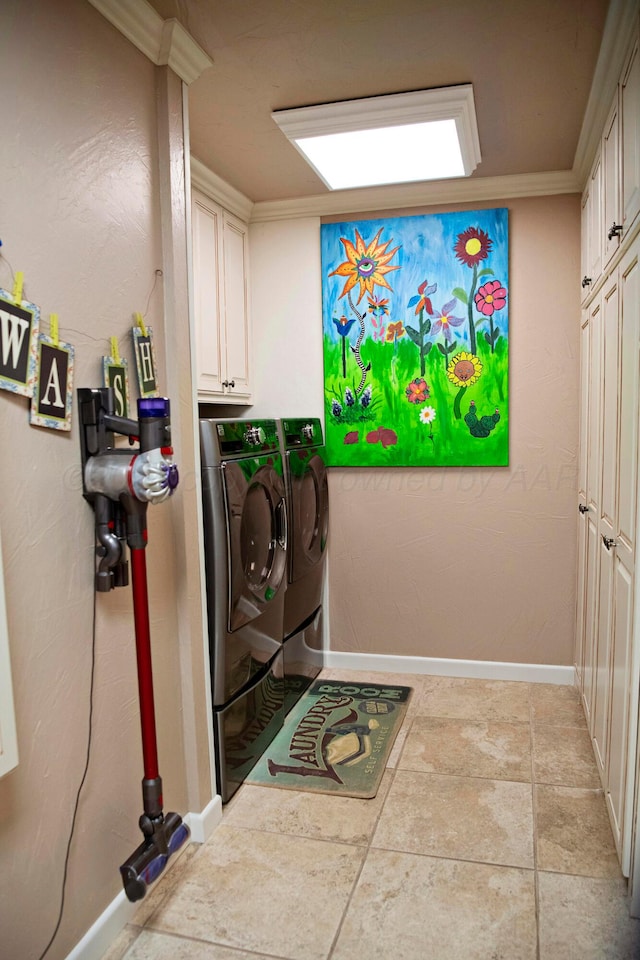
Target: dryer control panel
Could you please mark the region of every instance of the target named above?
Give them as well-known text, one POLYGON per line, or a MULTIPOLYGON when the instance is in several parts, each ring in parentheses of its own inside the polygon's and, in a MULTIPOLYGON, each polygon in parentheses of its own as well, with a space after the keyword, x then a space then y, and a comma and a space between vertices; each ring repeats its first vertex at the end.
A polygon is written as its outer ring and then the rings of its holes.
POLYGON ((276 421, 268 419, 253 421, 217 421, 216 428, 219 450, 222 457, 267 453, 274 450, 278 450, 278 439, 276 421))
POLYGON ((322 446, 323 442, 323 434, 321 422, 319 418, 295 418, 281 420, 282 425, 284 445, 286 449, 294 449, 300 447, 322 446))

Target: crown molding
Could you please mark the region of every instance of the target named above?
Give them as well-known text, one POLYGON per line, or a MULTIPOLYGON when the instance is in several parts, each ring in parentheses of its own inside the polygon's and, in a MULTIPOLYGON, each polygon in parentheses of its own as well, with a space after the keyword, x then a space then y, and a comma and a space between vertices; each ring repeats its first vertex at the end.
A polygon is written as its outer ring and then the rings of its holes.
POLYGON ((252 205, 250 223, 318 216, 328 216, 394 209, 513 198, 580 193, 581 186, 573 172, 569 170, 543 173, 481 178, 477 177, 433 182, 426 182, 338 191, 297 199, 257 202, 252 205))
POLYGON ((639 0, 611 0, 607 16, 598 58, 574 159, 573 171, 582 189, 586 183, 594 158, 599 146, 603 129, 615 95, 618 82, 632 43, 637 34, 640 6, 639 0))
POLYGON ((199 190, 245 222, 249 222, 252 218, 252 212, 255 205, 250 199, 230 185, 196 158, 191 156, 190 166, 191 170, 191 185, 199 190))
POLYGON ((185 83, 190 84, 212 65, 213 61, 176 19, 164 20, 146 0, 88 0, 92 5, 115 27, 149 59, 158 66, 168 65, 185 83))

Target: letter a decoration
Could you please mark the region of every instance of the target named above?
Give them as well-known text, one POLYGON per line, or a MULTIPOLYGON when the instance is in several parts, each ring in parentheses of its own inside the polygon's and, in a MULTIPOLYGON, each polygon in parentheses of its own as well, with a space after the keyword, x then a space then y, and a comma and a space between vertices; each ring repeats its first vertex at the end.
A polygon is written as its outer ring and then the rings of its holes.
POLYGON ((150 397, 157 397, 159 394, 157 386, 152 333, 152 329, 145 326, 141 314, 136 314, 137 326, 132 328, 133 340, 140 394, 141 398, 150 397))
POLYGON ((71 428, 72 394, 74 362, 74 346, 58 340, 57 315, 51 314, 51 336, 40 334, 38 340, 35 388, 30 411, 30 421, 32 425, 69 432, 71 428))
POLYGON ((34 392, 38 335, 40 314, 39 307, 29 301, 23 300, 21 290, 15 298, 8 292, 0 288, 0 388, 27 397, 32 397, 34 392))

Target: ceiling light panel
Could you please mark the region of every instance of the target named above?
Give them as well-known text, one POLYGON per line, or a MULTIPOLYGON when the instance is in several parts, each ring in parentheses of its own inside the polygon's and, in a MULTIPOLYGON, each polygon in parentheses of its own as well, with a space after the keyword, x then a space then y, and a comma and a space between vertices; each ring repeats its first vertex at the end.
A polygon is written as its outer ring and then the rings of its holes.
POLYGON ((472 88, 471 84, 432 90, 362 99, 274 112, 271 117, 330 189, 469 176, 481 160, 472 88))

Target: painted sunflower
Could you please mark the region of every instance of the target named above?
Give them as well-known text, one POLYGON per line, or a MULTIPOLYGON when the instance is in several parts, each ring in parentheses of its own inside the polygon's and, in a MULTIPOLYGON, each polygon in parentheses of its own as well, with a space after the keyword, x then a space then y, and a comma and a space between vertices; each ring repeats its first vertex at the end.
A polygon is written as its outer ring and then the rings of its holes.
POLYGON ((478 357, 473 354, 463 351, 452 358, 447 368, 447 377, 455 386, 462 387, 468 387, 476 383, 479 379, 482 372, 483 366, 478 357))
POLYGON ((371 242, 367 246, 357 230, 355 232, 355 244, 345 237, 340 238, 348 259, 328 276, 338 275, 347 278, 339 298, 344 297, 359 283, 358 304, 366 292, 372 297, 376 285, 392 290, 385 278, 386 273, 399 269, 399 265, 390 266, 389 262, 398 250, 399 245, 387 253, 387 248, 391 241, 380 245, 379 240, 384 228, 381 228, 371 242))
POLYGON ((491 249, 493 242, 485 231, 479 228, 469 227, 458 235, 454 248, 455 255, 461 262, 471 267, 475 266, 481 261, 487 258, 491 249))

